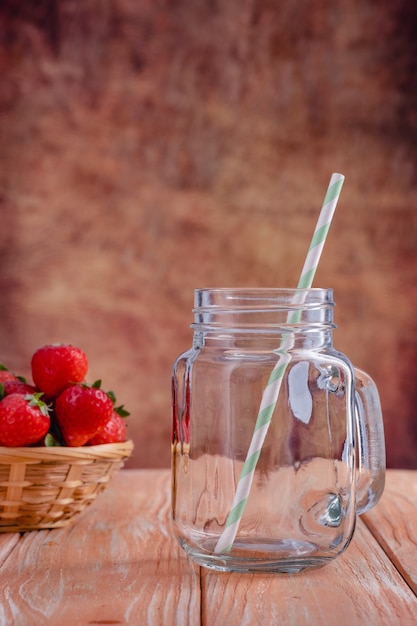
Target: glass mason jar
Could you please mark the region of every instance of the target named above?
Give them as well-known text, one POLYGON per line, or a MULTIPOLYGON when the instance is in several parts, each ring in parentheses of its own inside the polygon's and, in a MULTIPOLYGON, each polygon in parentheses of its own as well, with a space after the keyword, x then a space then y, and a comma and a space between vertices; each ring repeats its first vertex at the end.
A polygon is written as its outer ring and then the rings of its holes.
POLYGON ((385 451, 382 415, 377 387, 367 374, 353 367, 348 358, 333 348, 333 292, 329 289, 196 289, 195 294, 193 347, 175 360, 172 379, 173 431, 172 436, 172 515, 174 532, 188 555, 200 565, 222 571, 294 572, 327 563, 345 550, 353 535, 356 517, 376 504, 384 489, 385 451))

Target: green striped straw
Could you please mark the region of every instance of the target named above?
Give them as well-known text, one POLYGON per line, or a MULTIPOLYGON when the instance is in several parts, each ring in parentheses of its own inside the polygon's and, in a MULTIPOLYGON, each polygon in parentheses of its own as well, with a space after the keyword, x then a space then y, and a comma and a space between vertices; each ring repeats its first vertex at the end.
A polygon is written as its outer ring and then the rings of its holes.
MULTIPOLYGON (((215 553, 222 553, 231 551, 249 495, 256 467, 277 401, 284 375, 291 358, 288 351, 293 345, 293 338, 291 332, 282 339, 280 346, 275 352, 278 356, 278 360, 271 373, 262 397, 261 403, 253 435, 239 479, 231 510, 228 516, 225 527, 215 547, 215 553)), ((314 277, 345 177, 338 173, 333 172, 323 203, 297 287, 302 290, 311 287, 314 277)), ((296 323, 300 318, 301 313, 298 311, 288 316, 288 323, 296 323)), ((299 301, 294 300, 294 304, 302 303, 306 292, 300 291, 299 301)))

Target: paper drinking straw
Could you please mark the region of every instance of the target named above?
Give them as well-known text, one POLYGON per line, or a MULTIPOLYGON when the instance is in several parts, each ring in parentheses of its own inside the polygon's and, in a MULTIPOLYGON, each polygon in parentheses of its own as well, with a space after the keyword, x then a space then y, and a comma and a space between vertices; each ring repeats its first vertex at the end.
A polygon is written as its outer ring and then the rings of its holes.
MULTIPOLYGON (((276 404, 284 375, 291 358, 288 351, 293 345, 293 338, 287 335, 282 341, 279 348, 275 351, 279 358, 271 373, 262 397, 253 435, 239 479, 231 510, 228 516, 224 530, 215 547, 215 553, 228 552, 232 548, 249 495, 256 467, 276 404)), ((338 173, 333 173, 329 184, 298 283, 297 288, 304 289, 311 287, 329 228, 340 194, 345 177, 338 173)), ((288 323, 294 323, 300 320, 300 311, 288 315, 288 323)), ((302 303, 304 296, 301 291, 298 303, 302 303)))

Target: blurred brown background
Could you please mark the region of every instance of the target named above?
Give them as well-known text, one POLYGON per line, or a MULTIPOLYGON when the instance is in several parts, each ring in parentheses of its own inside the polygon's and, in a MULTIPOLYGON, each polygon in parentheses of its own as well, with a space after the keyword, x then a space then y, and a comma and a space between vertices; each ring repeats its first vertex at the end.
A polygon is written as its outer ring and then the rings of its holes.
POLYGON ((253 0, 55 0, 0 1, 0 284, 1 294, 0 361, 28 376, 31 353, 43 343, 61 341, 80 345, 90 357, 90 380, 101 378, 131 410, 129 431, 137 446, 129 466, 160 467, 170 464, 170 368, 176 356, 191 345, 193 288, 204 286, 295 286, 331 173, 340 171, 347 177, 314 285, 334 288, 337 303, 335 345, 377 380, 384 411, 389 466, 417 468, 417 215, 416 154, 417 126, 417 8, 407 0, 300 0, 289 2, 253 0))

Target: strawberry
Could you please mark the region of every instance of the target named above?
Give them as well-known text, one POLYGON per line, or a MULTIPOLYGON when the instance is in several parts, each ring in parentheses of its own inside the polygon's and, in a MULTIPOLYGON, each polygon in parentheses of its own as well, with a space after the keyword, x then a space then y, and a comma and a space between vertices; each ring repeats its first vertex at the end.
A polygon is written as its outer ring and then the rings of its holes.
POLYGON ((0 364, 0 382, 2 383, 9 380, 16 380, 17 378, 14 374, 2 366, 0 364))
POLYGON ((88 445, 97 445, 110 443, 125 442, 127 438, 125 421, 123 419, 115 410, 110 420, 103 429, 102 429, 92 438, 88 441, 88 445))
POLYGON ((10 394, 0 401, 0 445, 12 447, 29 446, 37 443, 45 436, 48 431, 50 424, 50 419, 47 407, 39 398, 38 395, 30 394, 25 395, 19 394, 10 394))
POLYGON ((51 399, 55 398, 67 387, 72 383, 79 383, 84 381, 88 367, 87 355, 80 349, 71 345, 63 344, 53 344, 41 347, 33 354, 31 362, 32 376, 35 385, 44 393, 46 397, 51 399))
POLYGON ((55 414, 63 438, 67 446, 82 446, 103 429, 110 420, 113 414, 113 403, 109 395, 99 388, 99 381, 91 386, 78 384, 67 387, 57 398, 55 404, 55 414))
POLYGON ((24 394, 22 395, 31 394, 35 394, 38 392, 37 388, 32 385, 30 385, 22 380, 16 378, 14 379, 7 380, 0 383, 0 397, 4 397, 15 393, 24 394))

